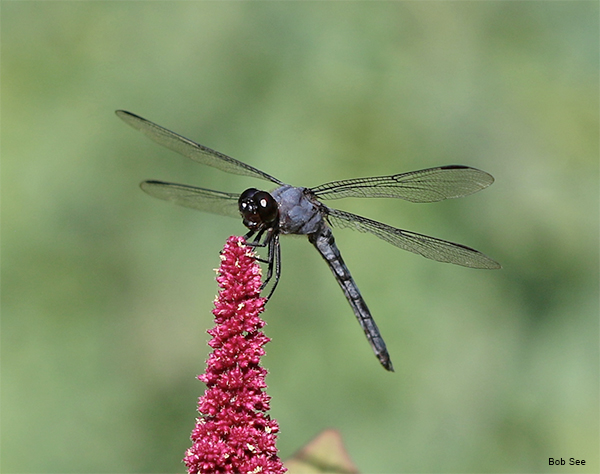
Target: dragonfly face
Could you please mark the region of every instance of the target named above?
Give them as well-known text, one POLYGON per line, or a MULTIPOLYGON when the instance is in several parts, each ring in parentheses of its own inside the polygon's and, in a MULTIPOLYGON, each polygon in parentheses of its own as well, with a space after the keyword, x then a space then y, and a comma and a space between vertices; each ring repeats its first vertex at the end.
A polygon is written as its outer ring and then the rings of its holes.
POLYGON ((269 193, 253 188, 249 188, 240 195, 239 201, 239 209, 240 213, 243 218, 243 224, 251 231, 255 232, 275 227, 278 217, 278 208, 277 203, 269 193))
POLYGON ((293 187, 262 171, 221 153, 196 143, 129 112, 120 110, 115 113, 129 125, 142 132, 154 141, 195 161, 230 173, 258 178, 275 183, 278 187, 270 193, 253 188, 247 189, 241 195, 161 181, 143 181, 140 188, 152 196, 194 209, 234 217, 242 216, 244 225, 249 229, 245 239, 255 236, 250 245, 268 247, 268 271, 262 288, 275 276, 274 282, 266 299, 271 296, 279 280, 281 265, 279 238, 280 234, 304 234, 325 260, 345 295, 375 354, 385 369, 394 371, 386 346, 375 322, 335 243, 331 227, 345 227, 372 234, 393 245, 433 260, 479 269, 499 269, 498 263, 475 249, 462 245, 397 228, 360 216, 325 206, 320 200, 350 197, 385 197, 398 198, 412 202, 432 202, 461 197, 480 191, 493 183, 493 176, 478 169, 460 165, 450 165, 393 175, 353 179, 331 182, 312 188, 293 187))

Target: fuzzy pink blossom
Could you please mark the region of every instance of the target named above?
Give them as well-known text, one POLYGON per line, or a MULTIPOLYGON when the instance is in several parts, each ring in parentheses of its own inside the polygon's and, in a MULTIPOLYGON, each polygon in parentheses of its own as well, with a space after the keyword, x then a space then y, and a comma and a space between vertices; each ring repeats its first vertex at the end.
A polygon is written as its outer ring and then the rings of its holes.
POLYGON ((208 386, 203 396, 199 398, 198 409, 200 416, 191 435, 193 445, 186 452, 184 461, 190 474, 203 473, 284 473, 286 469, 277 455, 276 434, 279 429, 277 422, 268 416, 270 397, 263 391, 266 387, 265 378, 267 371, 259 365, 261 356, 265 354, 263 347, 270 339, 260 330, 266 323, 258 316, 264 309, 265 299, 259 297, 261 285, 261 270, 250 247, 246 246, 242 237, 230 237, 221 254, 221 262, 217 279, 220 289, 213 312, 216 326, 207 332, 213 337, 209 344, 214 349, 208 358, 206 372, 197 378, 208 386))

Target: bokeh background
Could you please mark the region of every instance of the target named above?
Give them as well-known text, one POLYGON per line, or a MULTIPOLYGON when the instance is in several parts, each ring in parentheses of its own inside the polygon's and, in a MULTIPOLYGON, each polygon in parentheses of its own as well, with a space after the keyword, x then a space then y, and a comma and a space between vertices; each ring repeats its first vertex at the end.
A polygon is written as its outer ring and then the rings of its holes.
POLYGON ((180 472, 203 386, 195 377, 204 370, 218 255, 228 235, 245 233, 241 222, 173 206, 145 195, 137 186, 142 179, 159 179, 235 192, 264 183, 206 168, 159 147, 115 118, 114 109, 127 109, 296 185, 313 186, 332 180, 395 173, 446 164, 465 164, 489 171, 497 181, 480 194, 433 205, 381 199, 334 201, 337 207, 404 228, 472 246, 503 263, 500 271, 475 270, 433 262, 393 247, 369 235, 341 230, 335 236, 388 344, 397 373, 386 373, 378 364, 328 268, 304 238, 283 239, 283 279, 266 312, 271 413, 281 425, 278 447, 286 458, 325 427, 339 428, 354 462, 365 472, 598 472, 598 333, 598 98, 599 14, 597 2, 3 2, 2 7, 2 471, 15 473, 180 472), (585 459, 586 467, 548 467, 549 457, 585 459))

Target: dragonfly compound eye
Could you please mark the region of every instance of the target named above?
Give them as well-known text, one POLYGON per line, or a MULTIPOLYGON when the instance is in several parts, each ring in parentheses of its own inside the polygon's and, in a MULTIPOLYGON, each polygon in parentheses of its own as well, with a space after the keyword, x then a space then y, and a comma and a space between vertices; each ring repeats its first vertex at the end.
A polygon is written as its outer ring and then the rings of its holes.
POLYGON ((240 212, 243 218, 244 224, 251 229, 260 229, 263 225, 267 226, 275 222, 278 216, 278 207, 276 202, 272 196, 268 193, 254 188, 249 188, 240 195, 238 202, 240 212))
POLYGON ((258 213, 264 223, 268 224, 273 223, 277 219, 278 215, 278 206, 276 202, 272 196, 268 192, 260 191, 254 194, 254 199, 258 206, 258 213))
POLYGON ((239 198, 238 203, 240 213, 245 217, 252 215, 257 213, 256 201, 254 198, 255 194, 259 192, 256 188, 249 188, 242 193, 239 198))

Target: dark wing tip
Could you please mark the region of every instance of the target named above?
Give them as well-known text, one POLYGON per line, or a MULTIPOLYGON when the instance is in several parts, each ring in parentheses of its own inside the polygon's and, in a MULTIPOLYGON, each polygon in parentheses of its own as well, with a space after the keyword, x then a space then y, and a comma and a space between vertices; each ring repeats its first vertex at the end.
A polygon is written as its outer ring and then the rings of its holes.
POLYGON ((115 114, 120 117, 127 116, 129 116, 138 118, 142 118, 142 117, 138 115, 131 112, 127 111, 123 109, 117 109, 116 111, 115 109, 115 114))
POLYGON ((485 177, 489 177, 490 183, 491 185, 494 181, 494 179, 492 175, 486 172, 474 167, 463 165, 443 165, 445 166, 440 166, 439 169, 450 170, 471 170, 482 174, 487 176, 485 177))
POLYGON ((495 179, 492 175, 486 172, 474 167, 463 165, 446 165, 439 168, 449 170, 456 169, 471 170, 478 173, 483 177, 485 177, 486 182, 480 183, 486 187, 494 183, 495 179))
POLYGON ((441 166, 440 169, 476 169, 465 165, 443 165, 445 166, 441 166))
POLYGON ((115 113, 118 117, 123 119, 124 117, 131 116, 138 117, 138 116, 130 112, 120 109, 119 109, 115 111, 115 113))
POLYGON ((115 113, 119 118, 132 127, 139 130, 141 127, 141 123, 148 123, 148 121, 142 117, 127 111, 123 110, 116 110, 115 113))
POLYGON ((143 180, 139 185, 141 189, 145 192, 149 194, 151 194, 152 193, 148 190, 155 186, 159 186, 169 184, 169 183, 163 181, 155 180, 143 180))

